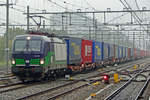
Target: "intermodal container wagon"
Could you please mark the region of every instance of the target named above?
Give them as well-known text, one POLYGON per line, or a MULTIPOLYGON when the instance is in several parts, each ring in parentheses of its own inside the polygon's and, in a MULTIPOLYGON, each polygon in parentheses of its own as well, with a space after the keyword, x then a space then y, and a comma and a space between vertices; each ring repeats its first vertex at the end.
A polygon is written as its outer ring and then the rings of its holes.
POLYGON ((119 59, 123 58, 123 46, 118 46, 118 57, 119 59))
POLYGON ((114 50, 115 55, 115 59, 118 59, 118 45, 114 45, 114 48, 115 52, 114 50))
POLYGON ((109 55, 109 59, 113 61, 115 57, 114 46, 114 44, 110 44, 110 48, 109 52, 110 54, 109 55))
POLYGON ((127 52, 127 47, 125 47, 125 57, 126 59, 128 55, 127 52))
POLYGON ((75 64, 79 64, 77 65, 81 64, 81 45, 82 39, 78 38, 68 38, 70 39, 66 39, 67 49, 67 63, 68 65, 75 64))
POLYGON ((137 57, 137 48, 134 48, 134 59, 138 58, 137 57))
POLYGON ((126 56, 126 47, 122 47, 123 49, 123 58, 127 57, 126 56))
POLYGON ((108 43, 104 43, 103 41, 103 60, 105 61, 109 59, 109 44, 108 43))
POLYGON ((93 50, 91 51, 93 51, 92 55, 93 53, 92 58, 92 62, 98 63, 98 62, 102 61, 103 48, 102 47, 102 42, 99 42, 93 41, 93 50))
POLYGON ((143 50, 140 51, 140 56, 143 57, 145 56, 145 51, 143 50))
POLYGON ((127 55, 128 60, 131 60, 131 48, 128 48, 127 53, 128 57, 127 55))
POLYGON ((135 49, 131 48, 131 60, 134 59, 134 50, 135 49))
POLYGON ((140 51, 142 50, 138 49, 137 50, 137 58, 141 58, 140 51))
POLYGON ((80 63, 84 64, 88 63, 92 63, 92 50, 93 42, 90 40, 86 40, 82 39, 81 48, 81 52, 82 62, 80 63))

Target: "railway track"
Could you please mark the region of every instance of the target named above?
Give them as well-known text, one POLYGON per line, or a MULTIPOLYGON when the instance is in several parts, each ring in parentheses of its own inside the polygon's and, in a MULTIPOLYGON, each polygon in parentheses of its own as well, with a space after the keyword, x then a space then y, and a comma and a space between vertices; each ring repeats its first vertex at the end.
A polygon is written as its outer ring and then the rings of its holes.
MULTIPOLYGON (((100 72, 96 71, 96 74, 85 78, 80 78, 80 79, 69 82, 66 82, 65 80, 64 84, 58 85, 52 88, 48 88, 47 91, 45 88, 45 92, 42 89, 41 93, 32 93, 29 95, 27 95, 23 97, 18 98, 19 100, 22 99, 27 99, 34 98, 40 94, 41 95, 45 94, 46 92, 47 94, 49 90, 50 94, 51 92, 55 92, 53 91, 58 89, 59 90, 60 90, 60 89, 65 87, 68 88, 68 86, 72 86, 75 85, 75 87, 73 88, 66 89, 66 91, 62 91, 60 94, 60 91, 59 92, 59 93, 55 91, 56 92, 54 96, 52 93, 51 96, 48 96, 52 98, 46 98, 49 99, 56 98, 60 96, 68 93, 72 91, 74 91, 80 88, 88 86, 89 84, 93 84, 91 83, 95 81, 99 81, 101 80, 100 78, 97 80, 87 81, 90 79, 88 78, 96 77, 102 75, 104 74, 102 73, 107 73, 112 72, 110 71, 117 69, 122 70, 132 67, 136 62, 137 64, 137 61, 133 62, 131 62, 127 64, 122 65, 114 68, 107 68, 100 72), (76 85, 77 84, 79 85, 76 85)), ((42 82, 40 83, 36 83, 26 84, 18 83, 20 84, 16 83, 13 83, 3 86, 0 87, 0 93, 4 93, 6 94, 8 92, 20 90, 22 89, 23 90, 25 88, 34 86, 39 85, 41 85, 49 82, 42 82)), ((138 64, 140 64, 144 63, 143 59, 142 61, 141 59, 139 62, 138 60, 138 64)))
POLYGON ((124 100, 128 99, 129 100, 137 100, 140 95, 141 95, 144 90, 150 79, 149 73, 146 77, 145 75, 145 80, 137 81, 135 81, 135 77, 136 78, 141 75, 143 76, 143 75, 142 73, 146 71, 146 69, 150 67, 148 64, 144 69, 142 69, 132 77, 124 84, 111 94, 107 97, 106 96, 105 100, 120 100, 120 99, 124 100))
MULTIPOLYGON (((110 69, 106 71, 104 71, 95 75, 85 78, 78 80, 73 81, 68 83, 63 84, 55 87, 49 88, 46 90, 36 93, 22 97, 17 99, 18 100, 32 99, 36 99, 36 97, 41 97, 39 96, 44 97, 50 97, 46 99, 51 100, 53 100, 60 96, 61 96, 74 91, 83 87, 88 86, 88 85, 93 83, 97 81, 101 81, 103 79, 101 78, 97 80, 95 80, 89 81, 87 84, 86 80, 87 81, 86 79, 90 79, 90 78, 99 76, 105 73, 111 72, 113 70, 117 68, 113 68, 114 69, 110 69), (69 88, 68 90, 68 86, 74 87, 73 88, 69 88), (80 83, 81 83, 80 85, 76 85, 76 84, 80 83), (64 90, 66 91, 61 91, 60 93, 60 90, 64 90), (43 96, 43 95, 47 95, 48 96, 43 96), (64 89, 65 88, 67 89, 64 89)), ((130 64, 130 66, 124 65, 124 69, 123 67, 122 69, 123 66, 118 67, 116 67, 121 70, 129 68, 135 64, 134 62, 134 64, 130 64)), ((140 62, 137 64, 142 64, 145 62, 140 62)))
POLYGON ((149 83, 150 79, 150 75, 148 78, 141 89, 140 90, 140 91, 136 97, 135 100, 137 100, 141 97, 149 83))
POLYGON ((11 91, 23 88, 27 87, 28 86, 21 83, 23 82, 17 82, 19 83, 15 83, 3 86, 0 86, 0 93, 8 92, 11 91))

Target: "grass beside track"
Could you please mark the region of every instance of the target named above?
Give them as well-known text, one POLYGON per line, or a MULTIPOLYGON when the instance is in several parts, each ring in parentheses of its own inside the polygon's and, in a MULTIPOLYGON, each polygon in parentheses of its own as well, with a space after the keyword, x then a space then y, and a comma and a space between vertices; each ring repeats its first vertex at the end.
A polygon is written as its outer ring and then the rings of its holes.
POLYGON ((2 62, 0 62, 0 67, 4 67, 6 64, 4 61, 2 62))
MULTIPOLYGON (((6 62, 4 61, 0 61, 0 71, 6 69, 7 67, 6 66, 6 62)), ((9 70, 11 67, 10 61, 8 67, 9 65, 9 70)))

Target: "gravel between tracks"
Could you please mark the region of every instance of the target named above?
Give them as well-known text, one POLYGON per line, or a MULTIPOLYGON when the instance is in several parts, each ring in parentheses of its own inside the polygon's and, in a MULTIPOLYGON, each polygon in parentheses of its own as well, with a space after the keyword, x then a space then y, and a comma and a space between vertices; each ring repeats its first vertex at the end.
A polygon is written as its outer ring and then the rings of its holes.
MULTIPOLYGON (((50 82, 43 84, 37 85, 30 87, 25 88, 14 91, 12 91, 5 93, 0 94, 0 100, 15 100, 15 99, 23 97, 27 95, 37 93, 37 92, 45 90, 51 87, 53 87, 57 86, 61 84, 63 84, 67 81, 64 81, 63 77, 62 79, 59 79, 55 81, 50 82)), ((71 93, 70 96, 65 96, 61 99, 64 100, 82 100, 88 97, 92 92, 94 93, 103 88, 107 85, 104 84, 102 83, 98 86, 91 86, 91 85, 85 88, 78 89, 77 91, 71 93)), ((80 74, 73 76, 73 78, 78 79, 85 77, 86 77, 88 76, 86 75, 91 76, 94 74, 100 73, 97 71, 93 71, 95 72, 92 72, 84 74, 80 74)), ((114 86, 115 90, 119 85, 115 85, 117 86, 114 85, 114 86)), ((42 98, 44 99, 45 99, 47 98, 42 98)), ((108 67, 107 69, 109 69, 108 67)), ((112 88, 111 86, 110 88, 112 88)), ((82 85, 82 82, 81 83, 82 85)), ((41 98, 39 99, 40 100, 41 98)))
POLYGON ((84 100, 89 97, 92 93, 96 93, 104 88, 108 86, 108 88, 107 88, 98 94, 94 97, 93 96, 92 100, 102 100, 116 89, 122 85, 122 83, 114 84, 112 82, 109 84, 100 83, 100 85, 95 85, 97 86, 92 85, 92 84, 87 87, 82 88, 75 91, 67 95, 61 96, 63 97, 58 98, 58 100, 84 100), (110 84, 110 88, 109 86, 110 84))
POLYGON ((138 99, 141 100, 150 100, 150 81, 145 91, 144 92, 144 93, 141 98, 138 99))
POLYGON ((21 89, 17 90, 4 93, 0 94, 0 100, 14 100, 18 98, 23 97, 27 95, 28 95, 39 92, 40 91, 46 90, 48 88, 53 87, 59 84, 63 84, 63 82, 58 80, 56 81, 48 82, 48 83, 41 85, 43 84, 32 86, 33 87, 28 87, 21 89))

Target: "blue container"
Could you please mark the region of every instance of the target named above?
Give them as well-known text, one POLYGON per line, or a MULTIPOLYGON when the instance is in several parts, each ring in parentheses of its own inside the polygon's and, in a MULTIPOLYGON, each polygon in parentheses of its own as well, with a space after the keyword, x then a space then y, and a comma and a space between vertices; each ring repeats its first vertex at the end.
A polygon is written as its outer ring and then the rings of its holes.
POLYGON ((119 59, 118 58, 118 45, 115 45, 115 58, 119 59))
POLYGON ((125 58, 129 57, 128 56, 127 51, 127 47, 123 47, 125 48, 125 58))
POLYGON ((132 47, 131 50, 131 60, 134 56, 134 51, 132 47))
POLYGON ((92 58, 92 62, 98 62, 102 61, 103 54, 102 56, 103 52, 102 42, 99 42, 93 41, 93 47, 92 54, 93 52, 92 58))
POLYGON ((123 46, 118 46, 118 57, 119 59, 123 58, 123 46))
POLYGON ((126 56, 126 47, 123 47, 123 58, 127 57, 126 56))
POLYGON ((109 54, 109 58, 114 58, 115 54, 114 49, 115 51, 115 47, 114 44, 110 44, 109 48, 110 46, 109 54))
POLYGON ((103 60, 108 60, 109 59, 110 47, 108 43, 104 43, 103 41, 103 60))
POLYGON ((68 38, 70 39, 66 39, 67 49, 67 63, 68 65, 73 64, 80 64, 81 62, 81 39, 79 38, 68 38))
POLYGON ((124 48, 125 47, 121 46, 122 54, 121 53, 121 58, 125 57, 124 56, 123 52, 124 48))

